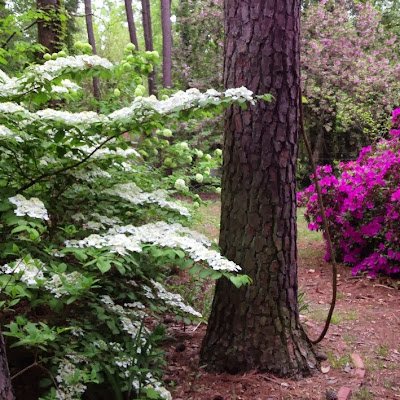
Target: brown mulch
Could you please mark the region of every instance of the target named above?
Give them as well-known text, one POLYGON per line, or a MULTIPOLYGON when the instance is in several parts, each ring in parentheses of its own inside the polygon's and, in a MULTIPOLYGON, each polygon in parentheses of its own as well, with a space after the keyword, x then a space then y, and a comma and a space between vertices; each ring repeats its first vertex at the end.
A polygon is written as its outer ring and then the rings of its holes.
MULTIPOLYGON (((326 399, 326 390, 337 393, 341 387, 346 386, 353 389, 352 399, 388 399, 395 400, 400 398, 400 291, 390 286, 390 281, 371 280, 365 277, 359 278, 352 277, 350 269, 343 266, 339 268, 338 298, 334 321, 325 339, 317 349, 328 355, 328 360, 323 362, 324 372, 316 372, 313 376, 300 380, 281 379, 254 371, 239 375, 219 374, 211 374, 204 371, 199 365, 198 354, 206 328, 204 324, 197 326, 188 326, 185 331, 181 325, 170 323, 168 330, 177 341, 168 345, 166 349, 168 363, 164 379, 176 400, 315 400, 326 399), (351 354, 359 355, 363 361, 366 371, 365 377, 360 380, 356 373, 356 367, 351 360, 351 354)), ((323 243, 302 243, 302 246, 318 247, 313 259, 300 259, 299 284, 309 304, 309 311, 300 317, 310 337, 316 338, 323 326, 331 295, 331 279, 330 266, 321 260, 323 243)))

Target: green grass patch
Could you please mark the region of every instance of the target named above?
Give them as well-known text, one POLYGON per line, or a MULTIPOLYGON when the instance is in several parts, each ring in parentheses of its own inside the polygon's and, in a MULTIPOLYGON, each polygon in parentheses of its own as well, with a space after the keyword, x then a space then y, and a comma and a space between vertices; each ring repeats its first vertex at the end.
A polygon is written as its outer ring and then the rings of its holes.
POLYGON ((332 351, 328 351, 330 352, 327 352, 327 357, 329 362, 332 367, 333 368, 338 369, 342 369, 347 365, 350 363, 350 356, 348 355, 336 356, 332 351))
POLYGON ((379 356, 383 357, 387 357, 389 353, 389 347, 387 345, 383 344, 381 345, 379 345, 376 349, 376 354, 379 356))
POLYGON ((218 201, 209 201, 199 207, 195 216, 194 217, 194 223, 192 228, 197 231, 204 234, 211 240, 218 242, 219 235, 220 221, 221 207, 221 203, 218 199, 218 201))
POLYGON ((308 229, 308 223, 305 218, 304 216, 305 212, 305 208, 298 208, 297 211, 297 227, 298 239, 301 241, 312 241, 310 242, 318 241, 323 241, 322 232, 318 231, 312 231, 308 229))
MULTIPOLYGON (((356 311, 353 310, 345 312, 335 311, 332 316, 331 324, 338 325, 346 321, 353 321, 358 319, 358 315, 356 311)), ((328 313, 329 307, 326 306, 322 307, 315 306, 309 306, 307 315, 312 319, 317 322, 324 322, 326 319, 328 313)))
POLYGON ((370 400, 374 399, 374 396, 368 388, 364 387, 362 387, 354 394, 354 398, 358 400, 370 400))

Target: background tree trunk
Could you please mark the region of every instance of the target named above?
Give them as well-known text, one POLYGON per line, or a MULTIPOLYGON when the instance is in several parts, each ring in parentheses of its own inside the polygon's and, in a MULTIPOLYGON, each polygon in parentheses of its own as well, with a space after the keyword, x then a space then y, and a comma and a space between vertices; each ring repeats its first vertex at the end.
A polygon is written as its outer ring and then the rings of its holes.
POLYGON ((46 48, 49 53, 59 52, 62 48, 62 42, 61 38, 62 34, 62 29, 61 22, 59 17, 60 11, 60 0, 37 0, 37 9, 49 15, 50 19, 49 21, 44 21, 43 19, 39 19, 37 24, 38 26, 38 42, 46 48))
POLYGON ((295 173, 299 127, 300 85, 300 61, 299 38, 300 0, 225 0, 225 28, 226 32, 224 81, 227 88, 246 86, 258 94, 271 93, 275 99, 272 103, 259 102, 246 111, 234 106, 226 112, 223 174, 222 179, 222 208, 220 238, 221 253, 238 264, 255 282, 251 285, 236 290, 226 278, 218 281, 206 335, 201 349, 201 363, 206 364, 210 370, 236 372, 254 369, 269 371, 279 375, 307 375, 318 365, 311 344, 300 325, 297 298, 296 195, 295 173))
MULTIPOLYGON (((153 42, 153 37, 151 21, 151 13, 150 4, 149 0, 141 0, 142 8, 142 21, 144 34, 145 48, 146 51, 154 51, 153 42)), ((156 95, 155 69, 149 73, 148 78, 148 85, 149 95, 156 95)))
POLYGON ((322 163, 323 164, 325 160, 324 159, 324 145, 326 132, 323 126, 319 126, 318 128, 318 132, 316 136, 313 151, 313 159, 315 164, 318 165, 322 163))
POLYGON ((136 32, 136 28, 135 24, 134 19, 132 4, 132 0, 125 0, 125 7, 127 19, 130 40, 135 46, 138 51, 139 47, 136 32))
POLYGON ((172 88, 172 32, 171 15, 171 11, 170 0, 161 0, 161 20, 162 24, 163 50, 163 86, 166 88, 172 88))
POLYGON ((7 360, 5 344, 3 336, 0 331, 0 400, 14 400, 14 395, 12 389, 11 381, 10 376, 7 360))
MULTIPOLYGON (((92 9, 91 0, 84 0, 85 10, 85 15, 87 31, 88 39, 89 44, 92 46, 92 50, 93 54, 97 54, 97 50, 96 45, 94 33, 92 17, 92 9)), ((101 95, 100 92, 100 83, 99 78, 93 76, 93 94, 96 100, 100 100, 101 95)))

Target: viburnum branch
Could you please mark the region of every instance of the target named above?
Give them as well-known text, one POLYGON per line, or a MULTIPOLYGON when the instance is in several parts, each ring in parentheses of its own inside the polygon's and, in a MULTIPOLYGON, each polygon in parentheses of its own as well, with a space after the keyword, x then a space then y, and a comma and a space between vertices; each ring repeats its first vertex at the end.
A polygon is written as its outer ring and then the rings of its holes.
POLYGON ((310 340, 312 344, 317 344, 323 340, 329 328, 335 307, 337 296, 337 268, 335 248, 331 239, 328 220, 327 219, 320 185, 317 174, 317 169, 313 157, 310 142, 304 128, 302 96, 301 89, 300 91, 300 132, 303 137, 306 149, 308 154, 314 177, 315 188, 316 188, 321 216, 323 221, 325 235, 331 256, 332 270, 332 298, 330 307, 324 327, 318 338, 314 340, 310 340))
POLYGON ((16 193, 19 194, 43 180, 49 177, 60 174, 77 167, 83 164, 87 161, 99 150, 105 145, 112 140, 118 137, 125 132, 121 132, 117 134, 112 136, 111 136, 98 145, 97 147, 81 160, 75 163, 57 170, 48 172, 45 173, 27 183, 18 189, 16 193))

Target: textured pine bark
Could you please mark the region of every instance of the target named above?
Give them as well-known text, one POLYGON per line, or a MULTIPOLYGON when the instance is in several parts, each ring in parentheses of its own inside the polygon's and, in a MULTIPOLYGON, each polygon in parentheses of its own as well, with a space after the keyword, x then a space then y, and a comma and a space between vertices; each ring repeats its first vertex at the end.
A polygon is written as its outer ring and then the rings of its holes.
POLYGON ((136 32, 136 27, 134 19, 132 4, 132 0, 125 0, 125 7, 127 19, 130 41, 135 45, 136 49, 139 49, 137 37, 136 32))
MULTIPOLYGON (((91 0, 84 0, 85 11, 85 15, 87 31, 88 41, 92 47, 92 51, 96 56, 97 52, 96 43, 94 33, 92 15, 93 15, 92 10, 91 0)), ((100 90, 100 82, 98 77, 93 77, 93 94, 96 100, 100 100, 101 95, 100 90)))
POLYGON ((13 394, 7 359, 4 338, 0 331, 0 400, 14 400, 14 394, 13 394))
MULTIPOLYGON (((144 34, 145 48, 146 51, 154 51, 153 42, 153 37, 151 21, 151 13, 150 4, 149 0, 141 0, 142 8, 142 21, 144 34)), ((156 94, 155 69, 149 73, 148 78, 148 87, 150 95, 156 94)))
POLYGON ((171 5, 170 0, 161 0, 161 21, 162 25, 163 49, 163 86, 166 88, 172 88, 172 36, 171 13, 171 5))
POLYGON ((224 160, 222 183, 222 208, 220 238, 221 251, 227 258, 236 262, 255 281, 252 285, 238 289, 226 280, 218 280, 206 335, 201 349, 201 361, 210 370, 234 373, 254 369, 272 372, 281 376, 293 375, 298 376, 310 374, 318 365, 312 347, 300 324, 297 300, 296 194, 295 173, 299 127, 299 87, 300 83, 299 52, 299 36, 300 0, 225 0, 225 28, 226 32, 224 77, 226 88, 245 86, 258 94, 271 93, 275 99, 272 103, 259 102, 245 111, 235 106, 226 112, 225 127, 224 160))
POLYGON ((38 42, 46 48, 49 53, 52 53, 60 51, 62 47, 62 42, 61 38, 62 34, 61 29, 61 22, 59 17, 60 9, 60 0, 37 0, 36 2, 38 10, 44 12, 49 15, 50 19, 46 21, 39 19, 37 24, 38 26, 38 42))

